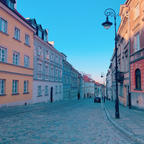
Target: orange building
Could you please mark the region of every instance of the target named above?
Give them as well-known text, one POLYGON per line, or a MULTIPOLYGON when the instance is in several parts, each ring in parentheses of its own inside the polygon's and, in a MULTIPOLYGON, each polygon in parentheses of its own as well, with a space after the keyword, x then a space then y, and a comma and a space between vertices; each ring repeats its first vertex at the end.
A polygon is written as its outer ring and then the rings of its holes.
POLYGON ((143 80, 144 74, 144 0, 127 0, 124 5, 121 5, 120 12, 121 19, 121 23, 118 32, 119 36, 118 49, 118 62, 119 70, 123 72, 124 72, 124 80, 119 84, 119 88, 120 92, 119 94, 120 102, 124 104, 125 105, 131 105, 134 107, 143 108, 144 110, 144 78, 143 80), (129 90, 131 95, 128 95, 129 90))
POLYGON ((5 106, 12 105, 27 104, 32 97, 32 93, 33 73, 33 51, 34 47, 33 42, 33 37, 34 31, 33 27, 29 25, 25 19, 19 14, 15 8, 15 5, 16 1, 14 0, 0 0, 0 106, 7 105, 5 106))

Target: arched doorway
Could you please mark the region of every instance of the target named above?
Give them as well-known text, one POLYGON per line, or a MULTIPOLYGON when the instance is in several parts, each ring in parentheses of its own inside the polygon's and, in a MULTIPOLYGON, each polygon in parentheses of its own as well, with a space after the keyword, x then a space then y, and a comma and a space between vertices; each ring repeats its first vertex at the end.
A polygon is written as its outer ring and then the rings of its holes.
POLYGON ((50 101, 52 104, 53 100, 53 87, 51 87, 50 96, 50 101))

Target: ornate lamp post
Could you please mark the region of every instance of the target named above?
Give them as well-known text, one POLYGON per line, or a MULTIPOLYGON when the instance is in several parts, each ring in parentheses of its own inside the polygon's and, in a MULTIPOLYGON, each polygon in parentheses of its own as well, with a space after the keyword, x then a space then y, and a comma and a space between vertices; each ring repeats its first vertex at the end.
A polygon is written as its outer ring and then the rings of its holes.
POLYGON ((117 16, 115 11, 113 9, 109 8, 107 9, 106 9, 104 13, 106 17, 106 20, 103 24, 102 22, 102 27, 103 25, 105 29, 109 29, 112 25, 113 24, 109 21, 108 17, 109 19, 109 15, 110 16, 114 17, 115 34, 115 74, 116 88, 116 93, 115 108, 115 118, 119 119, 120 118, 119 111, 119 105, 118 90, 118 73, 117 58, 117 50, 118 52, 117 43, 118 39, 116 29, 116 20, 117 16))

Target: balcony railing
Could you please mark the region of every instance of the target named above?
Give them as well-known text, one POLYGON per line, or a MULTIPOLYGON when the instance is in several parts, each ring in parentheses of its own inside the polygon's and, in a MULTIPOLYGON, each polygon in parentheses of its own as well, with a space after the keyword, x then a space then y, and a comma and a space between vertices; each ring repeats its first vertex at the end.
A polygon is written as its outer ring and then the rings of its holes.
POLYGON ((132 54, 130 58, 131 63, 132 63, 141 59, 144 58, 144 48, 132 54))

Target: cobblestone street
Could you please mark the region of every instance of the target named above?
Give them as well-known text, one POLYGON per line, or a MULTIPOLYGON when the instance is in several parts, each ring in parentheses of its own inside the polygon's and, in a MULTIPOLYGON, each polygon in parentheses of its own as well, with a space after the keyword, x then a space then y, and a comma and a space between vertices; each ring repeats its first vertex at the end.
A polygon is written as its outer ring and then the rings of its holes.
POLYGON ((66 102, 57 102, 52 104, 48 103, 38 104, 30 106, 24 106, 8 108, 2 108, 0 111, 0 144, 59 144, 133 144, 132 142, 112 126, 107 119, 103 109, 100 104, 94 104, 90 98, 89 100, 85 100, 66 102))

